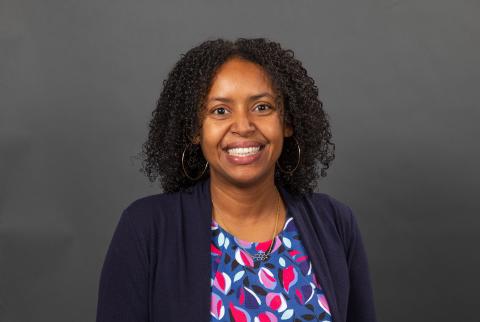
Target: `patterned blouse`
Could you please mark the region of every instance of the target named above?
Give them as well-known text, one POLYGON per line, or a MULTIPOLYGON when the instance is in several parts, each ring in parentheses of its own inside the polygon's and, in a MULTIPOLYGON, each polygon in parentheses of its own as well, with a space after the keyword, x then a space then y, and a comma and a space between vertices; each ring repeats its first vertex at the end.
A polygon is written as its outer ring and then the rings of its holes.
POLYGON ((269 259, 264 262, 253 261, 251 256, 260 251, 266 252, 269 248, 272 241, 260 242, 249 242, 238 239, 222 228, 212 219, 211 229, 212 233, 211 254, 212 263, 211 282, 211 321, 257 322, 298 321, 331 321, 330 311, 323 290, 317 281, 313 272, 311 263, 302 244, 293 219, 287 212, 287 220, 282 230, 275 238, 275 243, 269 259))

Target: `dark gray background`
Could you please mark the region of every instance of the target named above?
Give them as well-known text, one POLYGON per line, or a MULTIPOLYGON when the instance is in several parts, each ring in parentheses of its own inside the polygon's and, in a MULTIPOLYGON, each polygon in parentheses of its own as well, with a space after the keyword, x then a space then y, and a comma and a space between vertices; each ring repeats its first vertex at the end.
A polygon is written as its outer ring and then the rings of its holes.
POLYGON ((293 49, 317 83, 331 121, 338 154, 327 178, 320 180, 318 189, 350 205, 357 215, 368 252, 379 321, 479 321, 478 301, 480 261, 479 176, 479 119, 480 81, 479 2, 462 0, 368 1, 171 1, 67 1, 0 0, 0 322, 41 321, 94 321, 99 273, 108 244, 122 209, 138 197, 161 192, 139 173, 140 163, 133 159, 146 137, 149 117, 168 71, 185 51, 204 40, 219 37, 267 37, 293 49))

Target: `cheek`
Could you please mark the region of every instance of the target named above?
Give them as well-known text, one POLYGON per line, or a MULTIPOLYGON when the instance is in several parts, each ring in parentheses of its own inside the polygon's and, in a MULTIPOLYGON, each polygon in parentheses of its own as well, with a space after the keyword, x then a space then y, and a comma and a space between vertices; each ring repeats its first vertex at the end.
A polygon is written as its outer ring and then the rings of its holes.
POLYGON ((270 126, 264 128, 264 132, 267 137, 268 137, 271 143, 274 147, 274 149, 272 152, 275 156, 273 157, 279 157, 281 153, 283 145, 284 136, 283 134, 283 130, 281 125, 278 121, 270 123, 270 126))
POLYGON ((263 131, 265 135, 269 137, 272 142, 278 143, 283 141, 283 131, 281 123, 276 119, 263 126, 263 131))
POLYGON ((213 124, 206 123, 202 128, 202 137, 201 141, 202 149, 203 150, 208 153, 210 151, 215 150, 221 146, 221 139, 222 141, 224 131, 223 131, 222 127, 211 125, 213 124))

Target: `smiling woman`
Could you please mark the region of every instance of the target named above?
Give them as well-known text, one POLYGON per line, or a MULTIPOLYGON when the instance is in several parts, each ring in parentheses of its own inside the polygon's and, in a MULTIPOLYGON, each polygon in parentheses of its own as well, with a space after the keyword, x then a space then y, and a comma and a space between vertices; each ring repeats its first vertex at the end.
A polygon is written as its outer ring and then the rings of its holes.
POLYGON ((233 42, 221 39, 205 42, 187 52, 174 67, 166 80, 151 121, 148 139, 143 146, 144 172, 152 182, 159 178, 164 192, 134 200, 122 213, 106 256, 101 275, 96 322, 199 321, 325 321, 372 322, 376 321, 367 260, 358 226, 351 208, 327 194, 313 191, 319 175, 324 176, 334 156, 329 123, 313 80, 290 50, 285 50, 277 43, 263 39, 241 39, 233 42))

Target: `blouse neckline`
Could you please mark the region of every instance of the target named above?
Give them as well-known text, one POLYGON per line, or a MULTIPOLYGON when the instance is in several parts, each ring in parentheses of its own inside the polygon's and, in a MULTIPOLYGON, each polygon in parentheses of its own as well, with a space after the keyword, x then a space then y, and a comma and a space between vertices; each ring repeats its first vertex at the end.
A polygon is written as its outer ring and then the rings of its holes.
MULTIPOLYGON (((219 238, 215 238, 217 242, 224 243, 224 241, 228 240, 234 243, 238 247, 247 251, 250 253, 254 254, 258 252, 266 252, 272 243, 272 239, 267 240, 259 242, 252 242, 240 239, 235 236, 227 231, 216 222, 212 216, 211 225, 211 231, 218 230, 217 236, 224 234, 219 238)), ((274 253, 279 247, 282 243, 282 238, 289 235, 289 234, 293 233, 293 217, 289 215, 288 210, 286 214, 286 219, 284 225, 274 238, 275 242, 274 246, 271 252, 274 253)))

